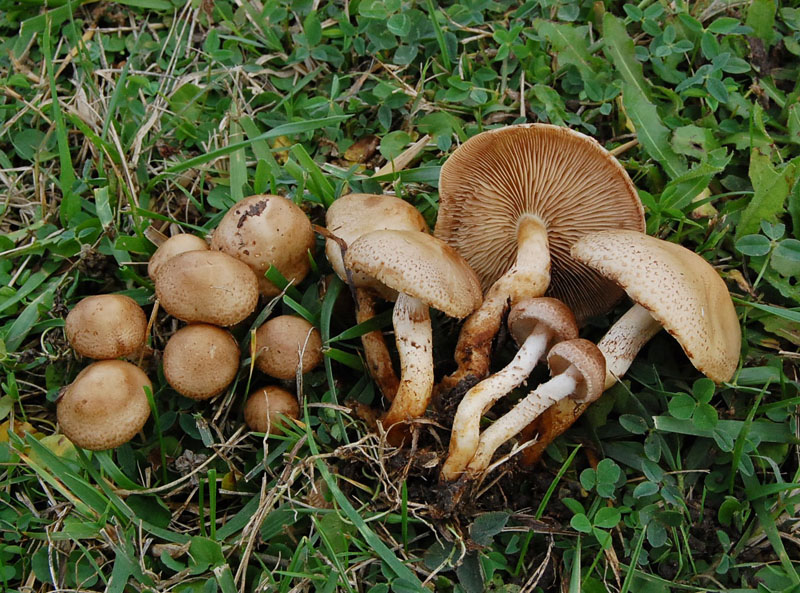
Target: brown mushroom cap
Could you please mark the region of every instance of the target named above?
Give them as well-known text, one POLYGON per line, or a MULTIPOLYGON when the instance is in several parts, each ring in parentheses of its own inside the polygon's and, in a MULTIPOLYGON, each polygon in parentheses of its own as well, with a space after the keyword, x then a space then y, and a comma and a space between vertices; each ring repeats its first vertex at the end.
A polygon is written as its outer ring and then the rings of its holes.
POLYGON ((263 277, 270 266, 274 266, 285 278, 297 284, 304 279, 310 268, 308 253, 314 246, 314 236, 309 219, 299 207, 284 197, 268 194, 251 196, 240 201, 227 212, 213 233, 211 241, 211 248, 225 252, 248 264, 257 275, 261 295, 274 296, 280 293, 280 289, 263 277))
POLYGON ((133 364, 118 360, 103 360, 87 366, 67 388, 57 405, 57 419, 62 432, 77 446, 91 450, 103 450, 116 447, 132 439, 144 425, 151 412, 144 388, 152 389, 152 384, 144 372, 133 364))
POLYGON ((517 230, 520 219, 526 215, 536 216, 546 225, 551 261, 551 281, 547 294, 565 302, 574 312, 579 321, 607 310, 621 297, 621 291, 599 275, 570 258, 570 246, 580 237, 589 232, 607 229, 644 230, 643 209, 634 186, 623 167, 594 139, 564 127, 542 124, 522 124, 485 132, 472 137, 450 156, 440 170, 440 205, 435 233, 463 256, 478 275, 485 290, 511 267, 517 255, 517 230))
POLYGON ((725 284, 716 271, 705 259, 682 246, 632 231, 610 231, 587 235, 573 245, 572 252, 574 257, 620 285, 634 301, 646 309, 680 344, 695 367, 717 383, 730 380, 737 367, 741 345, 741 330, 730 295, 725 284))
POLYGON ((577 401, 592 401, 598 398, 604 389, 605 375, 605 358, 597 346, 588 340, 580 339, 573 339, 560 342, 554 345, 549 352, 547 360, 552 376, 557 376, 565 372, 570 366, 574 366, 581 376, 573 393, 570 397, 577 401))
POLYGON ((281 426, 283 422, 279 415, 294 419, 299 417, 299 405, 295 396, 284 389, 274 386, 269 386, 257 390, 250 394, 245 405, 244 414, 245 422, 252 431, 274 434, 281 434, 281 426))
POLYGON ((70 345, 81 355, 95 359, 113 359, 134 353, 145 343, 147 327, 147 318, 141 307, 131 297, 115 294, 104 294, 85 297, 67 315, 65 323, 65 333, 70 345))
POLYGON ((517 344, 522 344, 538 325, 545 325, 553 334, 551 342, 576 339, 578 335, 578 328, 572 311, 562 302, 556 299, 547 297, 539 297, 522 300, 514 306, 508 316, 508 327, 517 344))
POLYGON ((294 379, 301 360, 299 354, 302 350, 302 367, 304 373, 311 371, 322 362, 322 343, 319 331, 303 318, 291 315, 282 315, 269 320, 256 330, 256 349, 258 353, 255 364, 261 371, 273 377, 281 379, 294 379))
POLYGON ((187 322, 200 322, 223 326, 233 325, 245 319, 256 307, 258 300, 258 283, 255 274, 247 265, 228 254, 216 251, 191 251, 177 255, 166 262, 161 268, 155 283, 156 295, 164 309, 171 315, 187 322))
MULTIPOLYGON (((326 211, 326 229, 350 246, 359 236, 372 231, 389 229, 428 232, 428 227, 420 212, 410 204, 395 196, 366 194, 348 194, 336 200, 326 211)), ((325 249, 327 258, 336 273, 342 280, 347 281, 341 249, 338 243, 331 239, 327 239, 325 249)), ((354 287, 373 288, 390 301, 396 297, 392 291, 388 291, 383 284, 364 274, 353 272, 352 279, 354 287)))
POLYGON ((209 247, 205 240, 197 236, 185 233, 181 233, 168 238, 165 242, 160 245, 156 251, 151 257, 148 263, 148 274, 151 279, 155 280, 159 270, 169 259, 185 252, 202 250, 203 251, 208 250, 209 247))
POLYGON ((468 315, 480 305, 482 298, 479 280, 462 257, 454 250, 436 237, 415 231, 391 230, 379 230, 362 235, 348 249, 345 258, 345 264, 354 270, 372 276, 390 288, 418 299, 427 305, 442 311, 451 317, 462 318, 468 315))
POLYGON ((213 397, 223 391, 235 378, 239 365, 240 350, 234 338, 228 331, 212 325, 202 324, 193 324, 181 329, 171 336, 166 345, 163 356, 163 370, 168 383, 179 393, 192 399, 203 400, 213 397))

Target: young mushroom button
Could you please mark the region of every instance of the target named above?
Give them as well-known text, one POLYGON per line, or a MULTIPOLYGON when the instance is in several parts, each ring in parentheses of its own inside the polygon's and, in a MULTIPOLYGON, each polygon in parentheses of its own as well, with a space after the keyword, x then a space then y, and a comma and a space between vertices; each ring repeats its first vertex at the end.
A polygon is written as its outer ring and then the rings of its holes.
POLYGON ((493 403, 523 383, 552 343, 578 338, 578 330, 574 316, 567 306, 556 299, 544 297, 523 300, 516 304, 509 314, 508 325, 512 335, 520 347, 513 360, 503 369, 472 387, 465 395, 458 407, 453 423, 448 457, 442 468, 441 480, 449 481, 457 479, 475 453, 478 444, 480 419, 493 403))
POLYGON ((475 454, 467 467, 467 474, 473 477, 487 468, 492 456, 499 446, 520 432, 534 419, 555 403, 568 398, 579 402, 595 400, 602 393, 605 374, 605 362, 602 354, 593 343, 582 339, 559 342, 551 349, 548 358, 552 379, 540 385, 505 415, 499 419, 482 434, 475 454))
MULTIPOLYGON (((382 421, 387 430, 399 423, 421 417, 429 404, 433 383, 432 341, 429 305, 452 317, 463 318, 481 304, 481 294, 479 281, 462 257, 443 242, 427 234, 411 231, 382 230, 364 234, 351 245, 345 257, 345 264, 354 270, 371 276, 399 293, 393 311, 393 323, 401 367, 400 386, 389 410, 382 421)), ((397 429, 388 433, 392 442, 399 444, 405 436, 405 430, 397 429)))
POLYGON ((209 324, 193 324, 181 329, 171 336, 166 345, 163 356, 163 368, 166 380, 177 392, 192 399, 201 400, 208 399, 222 392, 234 379, 239 367, 240 350, 233 336, 224 329, 209 324))
POLYGON ((455 354, 458 370, 442 382, 439 391, 458 390, 483 378, 488 373, 491 344, 509 300, 513 304, 524 298, 548 295, 563 301, 573 310, 579 322, 609 309, 623 295, 617 287, 589 268, 571 258, 570 245, 584 234, 598 230, 623 229, 644 230, 643 209, 632 181, 617 160, 594 139, 564 127, 542 124, 523 124, 485 132, 471 138, 454 152, 442 166, 440 178, 440 205, 434 234, 446 242, 463 256, 478 275, 486 292, 483 306, 464 323, 455 354))
POLYGON ((320 332, 305 319, 291 315, 282 315, 269 320, 256 330, 256 366, 264 373, 275 378, 287 380, 294 379, 299 368, 304 373, 310 372, 322 362, 322 346, 320 332))
MULTIPOLYGON (((607 364, 605 388, 611 387, 625 373, 641 348, 663 327, 677 340, 692 363, 696 368, 717 383, 730 380, 737 368, 741 344, 741 332, 737 316, 727 287, 714 268, 702 257, 679 245, 639 233, 627 231, 608 231, 586 235, 572 247, 573 256, 622 287, 636 304, 616 322, 598 344, 607 364)), ((535 462, 549 443, 570 426, 590 402, 577 403, 565 401, 547 411, 533 427, 539 434, 539 441, 526 451, 526 461, 535 462)))
POLYGON ((144 345, 146 338, 147 318, 141 307, 131 297, 115 294, 92 295, 83 299, 70 311, 65 320, 65 333, 70 345, 82 356, 95 359, 114 359, 134 353, 144 345))

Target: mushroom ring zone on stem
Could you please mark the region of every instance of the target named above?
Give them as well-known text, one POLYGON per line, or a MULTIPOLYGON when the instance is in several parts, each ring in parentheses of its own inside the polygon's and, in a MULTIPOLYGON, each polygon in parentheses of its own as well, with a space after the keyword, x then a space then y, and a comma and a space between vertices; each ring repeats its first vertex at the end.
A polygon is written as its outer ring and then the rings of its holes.
MULTIPOLYGON (((481 293, 478 278, 460 255, 442 241, 430 235, 416 231, 382 230, 363 234, 349 248, 345 256, 345 265, 354 271, 366 274, 399 293, 393 311, 393 324, 401 368, 399 388, 390 408, 381 421, 387 430, 399 423, 421 417, 430 402, 433 384, 432 336, 429 307, 433 307, 452 317, 462 318, 468 315, 480 305, 481 293)), ((407 431, 397 428, 389 433, 390 441, 400 445, 407 431)))
MULTIPOLYGON (((641 348, 663 327, 677 340, 691 362, 698 370, 717 383, 730 381, 738 365, 741 346, 741 330, 734 306, 725 283, 714 268, 698 254, 679 245, 639 233, 627 231, 608 231, 587 235, 573 245, 573 256, 622 287, 634 302, 634 306, 615 323, 597 345, 605 357, 607 367, 605 385, 606 390, 625 374, 641 348)), ((528 432, 539 432, 539 441, 524 452, 526 461, 532 463, 539 459, 545 447, 575 421, 592 400, 577 404, 565 400, 542 415, 528 432)))
POLYGON ((602 393, 605 374, 605 361, 601 352, 592 342, 582 339, 562 341, 552 347, 548 355, 548 361, 552 378, 539 386, 482 433, 475 454, 467 466, 466 476, 475 477, 487 468, 495 451, 504 443, 522 431, 531 421, 553 405, 565 399, 571 399, 579 402, 595 400, 602 393))
POLYGON ((512 304, 524 298, 547 294, 566 303, 580 322, 607 310, 623 295, 619 288, 570 256, 570 246, 585 233, 609 229, 645 230, 643 208, 632 181, 617 160, 594 139, 564 127, 542 124, 521 124, 481 133, 471 138, 456 150, 443 165, 440 174, 440 204, 434 233, 462 255, 478 275, 486 292, 483 304, 463 325, 455 355, 458 369, 443 381, 440 391, 453 389, 463 382, 478 381, 488 373, 491 343, 498 330, 509 299, 512 304))
POLYGON ((508 328, 520 348, 513 360, 506 367, 475 385, 467 392, 458 406, 452 426, 448 456, 442 468, 440 477, 444 481, 452 481, 459 477, 475 453, 479 442, 480 419, 495 402, 523 383, 553 343, 578 338, 578 330, 574 315, 563 302, 548 297, 539 297, 520 301, 512 309, 508 318, 508 328))
MULTIPOLYGON (((428 233, 428 226, 420 212, 410 204, 397 197, 389 195, 359 194, 344 195, 333 202, 326 212, 326 230, 348 246, 365 233, 377 230, 404 230, 428 233)), ((327 237, 325 249, 326 256, 336 274, 354 290, 357 323, 362 323, 375 316, 376 295, 394 302, 398 293, 369 276, 356 272, 346 273, 341 242, 327 237)), ((398 388, 399 381, 393 369, 391 358, 382 333, 377 330, 364 334, 361 338, 368 370, 386 399, 392 401, 398 388)))

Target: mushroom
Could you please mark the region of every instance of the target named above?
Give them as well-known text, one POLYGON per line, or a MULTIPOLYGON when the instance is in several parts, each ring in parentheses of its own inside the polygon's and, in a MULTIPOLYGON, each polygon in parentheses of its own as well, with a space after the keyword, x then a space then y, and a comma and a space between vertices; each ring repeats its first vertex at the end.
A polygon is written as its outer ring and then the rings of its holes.
POLYGON ((548 294, 566 303, 580 322, 611 307, 622 295, 620 290, 597 273, 572 259, 568 251, 572 243, 586 233, 606 229, 644 230, 643 209, 631 180, 618 161, 594 139, 564 127, 542 124, 522 124, 485 132, 471 138, 454 152, 442 166, 440 177, 440 206, 434 234, 459 252, 477 273, 486 292, 483 304, 463 325, 455 353, 458 369, 441 383, 438 392, 462 391, 488 374, 491 345, 509 301, 513 304, 525 298, 548 294))
POLYGON ((160 269, 155 282, 156 295, 162 307, 171 315, 187 322, 200 322, 223 326, 231 326, 245 319, 256 307, 258 300, 258 281, 253 271, 247 265, 228 254, 216 251, 190 251, 178 255, 168 260, 160 269))
POLYGON ((131 297, 115 294, 103 294, 85 297, 70 311, 65 320, 65 333, 70 344, 80 355, 95 359, 114 359, 134 353, 144 345, 147 331, 147 318, 141 307, 131 297))
POLYGON ((212 234, 211 248, 227 253, 248 264, 257 275, 260 293, 268 297, 276 296, 281 290, 263 276, 272 265, 288 280, 297 284, 304 279, 310 268, 308 252, 314 248, 314 236, 309 219, 299 207, 289 200, 280 196, 264 194, 251 196, 236 203, 224 216, 212 234))
MULTIPOLYGON (((718 384, 730 380, 737 368, 741 344, 741 332, 737 316, 726 285, 711 265, 699 255, 679 245, 632 231, 608 231, 587 235, 572 246, 573 257, 591 267, 623 288, 636 304, 616 322, 597 345, 606 359, 607 369, 604 388, 609 388, 626 372, 638 352, 662 327, 675 337, 694 366, 718 384)), ((563 401, 540 416, 527 433, 539 433, 538 442, 525 451, 525 461, 532 463, 539 459, 545 448, 577 419, 592 400, 581 402, 563 401)))
POLYGON ((81 371, 67 388, 57 404, 57 419, 62 432, 74 445, 91 450, 103 450, 113 448, 129 441, 146 423, 150 410, 145 388, 152 390, 152 385, 146 374, 133 364, 119 360, 103 360, 91 364, 81 371))
POLYGON ((185 233, 181 233, 173 236, 161 243, 148 262, 148 274, 151 279, 155 279, 161 267, 170 259, 182 253, 192 251, 204 251, 210 249, 205 240, 197 236, 185 233))
POLYGON ((269 320, 256 330, 256 347, 257 357, 254 363, 261 371, 275 378, 288 380, 295 377, 298 368, 302 368, 303 374, 312 370, 322 362, 322 346, 320 333, 312 324, 300 317, 289 315, 282 315, 269 320))
POLYGON ((284 424, 281 416, 297 420, 299 416, 299 407, 296 397, 287 390, 274 386, 268 386, 257 390, 250 394, 245 405, 244 416, 247 425, 252 431, 274 434, 281 434, 281 428, 284 424))
MULTIPOLYGON (((416 208, 399 198, 390 195, 348 194, 337 199, 328 209, 326 215, 326 229, 346 246, 367 232, 388 229, 427 232, 428 228, 424 219, 416 208)), ((396 291, 387 289, 383 284, 366 275, 355 272, 348 275, 344 265, 342 244, 330 237, 326 241, 326 255, 332 267, 338 276, 353 287, 356 304, 356 321, 362 323, 375 316, 375 293, 389 301, 396 299, 396 291)), ((381 331, 376 330, 365 334, 361 337, 368 370, 386 399, 392 402, 398 387, 398 378, 394 372, 391 359, 381 331)))
POLYGON ((215 326, 206 324, 192 324, 179 330, 171 336, 166 345, 163 356, 163 369, 167 382, 179 393, 187 397, 198 400, 208 399, 222 392, 234 379, 239 367, 240 349, 230 332, 215 326))
POLYGON ((534 419, 555 404, 566 399, 580 403, 596 399, 603 391, 605 372, 605 361, 602 353, 592 342, 582 339, 575 339, 561 342, 552 347, 548 355, 548 362, 552 378, 539 386, 482 433, 475 453, 465 469, 467 478, 476 476, 487 468, 495 451, 505 442, 520 432, 534 419))
MULTIPOLYGON (((398 293, 393 312, 393 324, 401 368, 400 386, 389 410, 381 421, 388 431, 398 423, 421 417, 430 402, 433 383, 432 337, 429 307, 433 307, 452 317, 463 318, 481 304, 480 284, 477 277, 460 255, 442 241, 430 235, 415 231, 381 230, 363 234, 349 248, 345 256, 345 266, 374 278, 398 293)), ((389 433, 390 442, 400 445, 405 435, 405 430, 397 429, 389 433)))
POLYGON ((509 330, 520 347, 514 358, 506 367, 475 385, 465 395, 458 406, 452 426, 449 453, 441 471, 441 479, 447 481, 454 480, 459 476, 475 453, 479 439, 480 418, 496 401, 524 382, 550 345, 565 340, 575 340, 579 335, 574 316, 567 306, 556 299, 545 297, 522 300, 512 308, 508 320, 509 330))

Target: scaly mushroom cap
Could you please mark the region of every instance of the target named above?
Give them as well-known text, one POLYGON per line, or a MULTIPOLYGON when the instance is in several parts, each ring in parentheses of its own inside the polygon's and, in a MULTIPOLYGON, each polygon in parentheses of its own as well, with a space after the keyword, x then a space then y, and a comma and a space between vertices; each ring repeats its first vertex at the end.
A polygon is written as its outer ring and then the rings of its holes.
POLYGON ((200 322, 223 326, 233 325, 245 319, 256 307, 258 300, 258 282, 254 272, 244 263, 225 253, 217 251, 189 251, 173 257, 161 267, 155 283, 156 295, 164 309, 171 315, 187 322, 200 322))
POLYGON ((67 315, 65 323, 65 333, 70 345, 81 355, 95 359, 113 359, 134 353, 145 343, 147 323, 146 315, 140 306, 131 297, 115 294, 103 294, 85 297, 67 315))
POLYGON ((274 266, 287 280, 294 280, 295 285, 304 279, 310 268, 308 253, 314 246, 314 236, 309 219, 299 207, 284 197, 267 194, 251 196, 240 201, 227 212, 212 235, 211 248, 225 252, 248 264, 257 275, 260 293, 268 297, 278 295, 281 291, 263 276, 270 266, 274 266))
POLYGON ((598 398, 604 389, 605 373, 605 358, 595 344, 587 340, 581 339, 574 339, 557 343, 551 349, 547 358, 551 376, 559 375, 565 372, 570 366, 574 366, 580 375, 575 391, 570 397, 577 401, 592 401, 598 398))
POLYGON ((297 369, 300 364, 299 352, 303 352, 302 359, 303 373, 309 372, 319 365, 322 360, 321 348, 322 344, 319 331, 303 318, 291 315, 283 315, 271 319, 258 328, 256 332, 256 344, 257 356, 255 364, 261 371, 273 377, 281 379, 291 379, 295 377, 297 369))
POLYGON ((551 282, 547 294, 565 302, 580 321, 609 309, 623 295, 617 287, 570 257, 570 245, 587 232, 609 229, 644 230, 643 209, 634 186, 623 167, 594 139, 564 127, 542 124, 523 124, 485 132, 471 138, 454 152, 443 165, 440 176, 440 206, 434 234, 458 251, 477 273, 485 290, 511 267, 516 258, 518 221, 526 214, 538 217, 546 226, 551 257, 551 282))
MULTIPOLYGON (((326 229, 344 241, 348 247, 360 236, 371 231, 389 229, 428 232, 427 224, 419 211, 410 204, 395 196, 366 194, 348 194, 337 199, 326 211, 326 229)), ((363 273, 352 273, 353 285, 358 288, 373 288, 386 300, 394 300, 397 292, 389 290, 381 283, 363 273)), ((341 249, 338 243, 331 239, 327 239, 325 249, 327 258, 336 273, 342 280, 347 281, 341 249)))
POLYGON ((533 331, 536 326, 541 324, 547 327, 553 333, 552 342, 559 342, 565 340, 572 340, 578 338, 578 327, 572 311, 562 302, 556 299, 548 297, 539 297, 520 301, 511 310, 508 317, 508 327, 517 344, 521 345, 533 331))
POLYGON ((695 367, 717 383, 730 380, 737 367, 741 345, 741 330, 730 295, 724 282, 711 265, 699 255, 679 245, 632 231, 609 231, 587 235, 573 245, 572 252, 574 257, 620 285, 634 301, 646 309, 680 344, 695 367))
POLYGON ((280 426, 283 422, 279 415, 294 419, 299 418, 299 405, 295 396, 282 388, 274 386, 269 386, 257 390, 250 394, 245 405, 244 414, 245 422, 252 431, 274 434, 281 434, 280 426))
POLYGON ((132 439, 145 424, 150 413, 150 409, 144 388, 152 389, 152 384, 144 372, 133 364, 118 360, 104 360, 88 365, 67 388, 57 405, 57 419, 62 432, 77 446, 91 450, 103 450, 116 447, 132 439))
POLYGON ((168 383, 179 393, 192 399, 203 400, 213 397, 223 391, 234 379, 238 370, 240 350, 234 338, 228 331, 212 325, 204 324, 193 324, 181 329, 171 336, 164 349, 163 362, 164 373, 168 383))
POLYGON ((161 267, 170 259, 182 253, 190 251, 207 251, 209 247, 205 240, 197 236, 185 233, 181 233, 168 238, 165 242, 160 245, 156 251, 151 257, 148 263, 148 274, 151 279, 155 279, 161 267))
POLYGON ((390 288, 418 299, 427 305, 436 308, 451 317, 464 318, 480 305, 482 298, 479 280, 464 259, 456 251, 440 240, 430 235, 414 231, 392 230, 380 230, 361 235, 348 249, 345 258, 345 264, 354 270, 375 278, 390 288))

